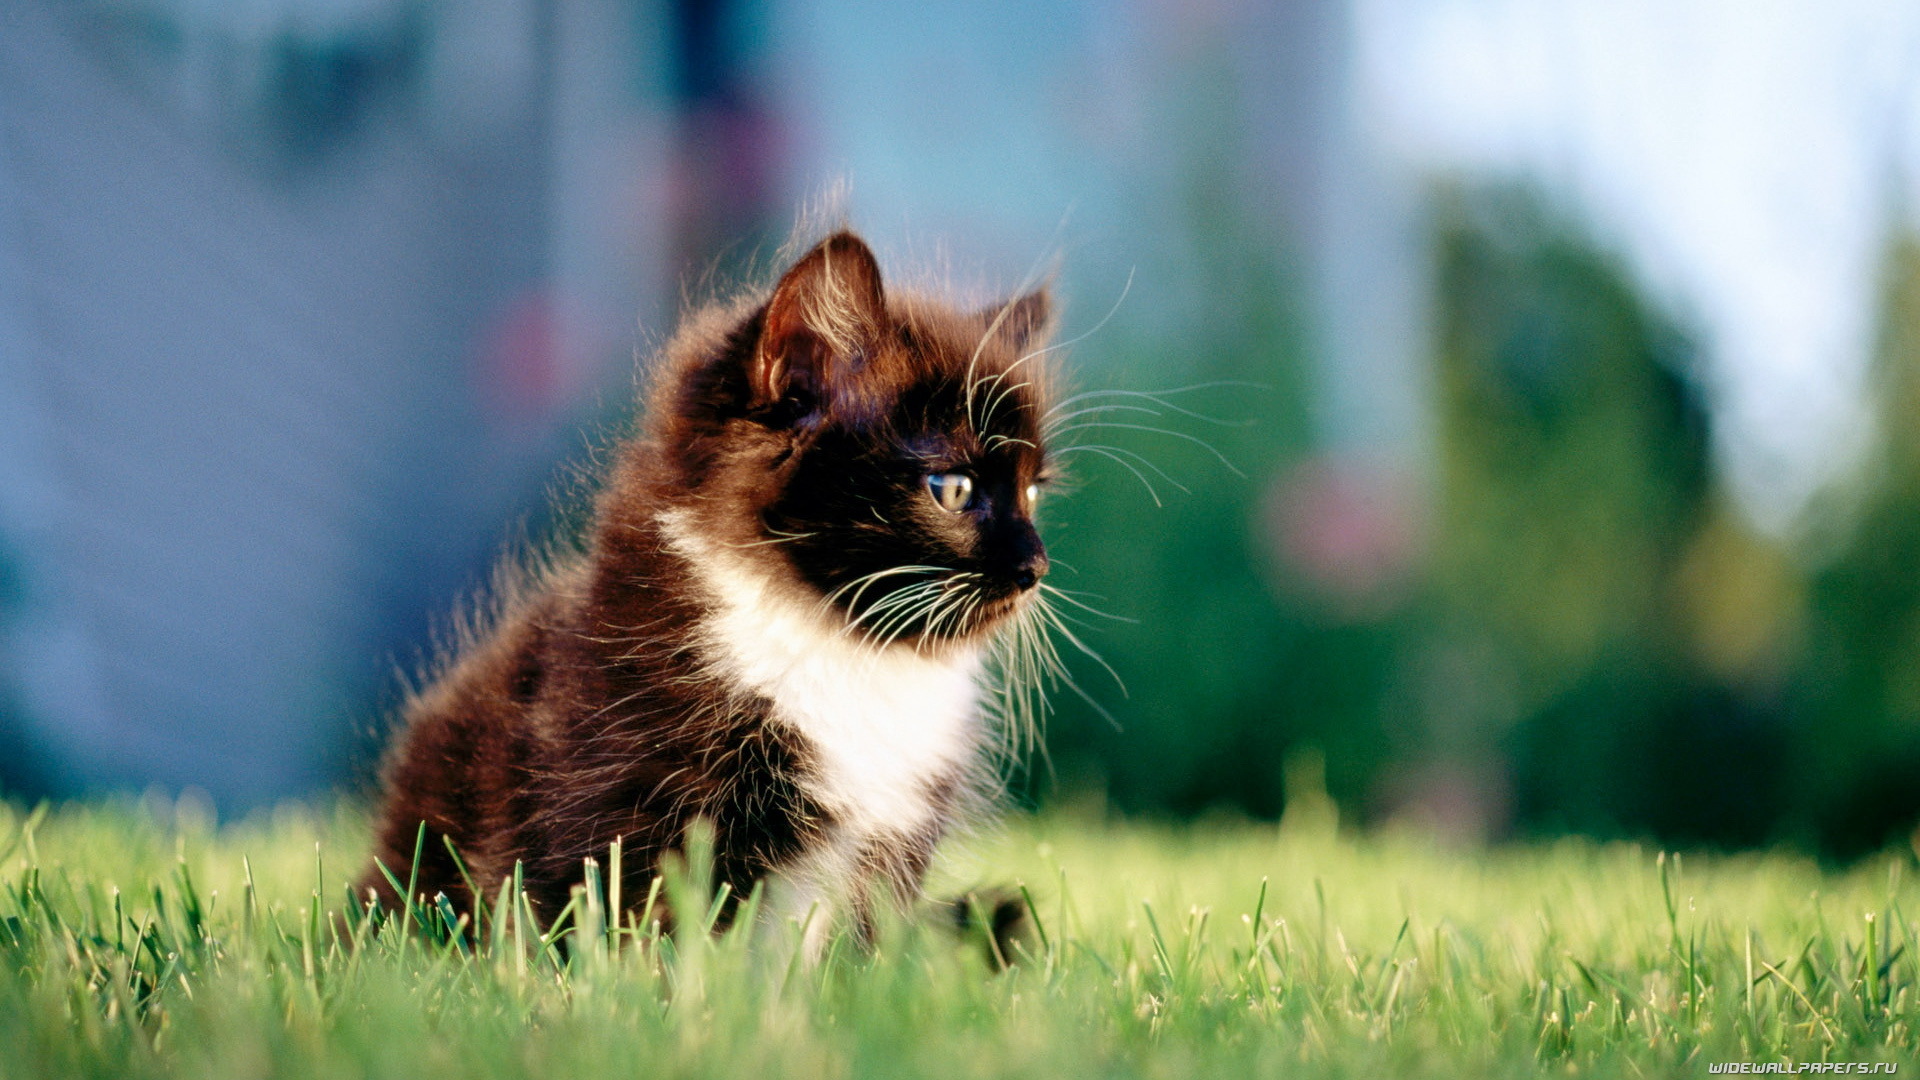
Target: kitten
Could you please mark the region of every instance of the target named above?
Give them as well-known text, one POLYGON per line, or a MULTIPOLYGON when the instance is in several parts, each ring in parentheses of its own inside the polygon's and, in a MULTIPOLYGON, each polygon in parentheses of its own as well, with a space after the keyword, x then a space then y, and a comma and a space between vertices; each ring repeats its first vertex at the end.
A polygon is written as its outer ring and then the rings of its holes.
MULTIPOLYGON (((423 820, 431 835, 421 851, 419 892, 471 911, 475 900, 441 837, 449 839, 486 900, 519 862, 536 912, 551 919, 582 877, 583 862, 623 837, 626 898, 644 897, 661 861, 699 818, 715 831, 715 879, 741 896, 766 877, 774 912, 799 917, 818 905, 870 936, 877 906, 915 901, 937 842, 981 802, 992 776, 991 648, 1030 616, 1049 561, 1032 516, 1050 467, 1043 436, 1049 394, 1041 359, 1050 301, 1041 290, 975 314, 884 286, 872 252, 844 230, 819 243, 784 274, 769 296, 696 311, 666 348, 640 434, 617 448, 584 551, 503 600, 501 615, 407 707, 404 734, 389 755, 374 856, 404 882, 423 820)), ((397 898, 376 865, 360 881, 391 909, 397 898)), ((833 915, 809 922, 812 947, 833 915)))

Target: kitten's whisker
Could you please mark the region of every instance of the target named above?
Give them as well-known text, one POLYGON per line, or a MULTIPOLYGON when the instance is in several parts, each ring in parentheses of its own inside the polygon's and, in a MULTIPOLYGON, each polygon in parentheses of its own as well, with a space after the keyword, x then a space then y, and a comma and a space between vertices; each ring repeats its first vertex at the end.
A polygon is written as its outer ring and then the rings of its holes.
POLYGON ((1188 409, 1166 399, 1173 396, 1205 390, 1227 388, 1266 390, 1272 389, 1264 384, 1239 380, 1217 380, 1168 389, 1151 391, 1117 388, 1104 388, 1078 392, 1053 403, 1049 410, 1050 414, 1070 407, 1079 402, 1107 397, 1135 398, 1149 400, 1162 407, 1200 420, 1225 426, 1247 426, 1257 422, 1250 418, 1236 421, 1217 418, 1188 409))
POLYGON ((916 598, 915 602, 900 609, 881 625, 871 632, 876 653, 882 651, 895 643, 917 622, 924 624, 926 614, 940 599, 939 594, 930 594, 924 597, 916 598))
POLYGON ((952 612, 963 606, 970 591, 964 585, 956 584, 935 598, 927 607, 920 621, 915 644, 917 651, 923 651, 930 642, 938 639, 948 618, 952 612))
POLYGON ((817 533, 778 533, 774 529, 768 532, 776 532, 775 536, 761 540, 737 543, 729 543, 724 546, 736 549, 741 549, 787 543, 812 538, 818 535, 817 533))
POLYGON ((1023 707, 1027 710, 1026 726, 1022 734, 1028 746, 1038 745, 1040 738, 1039 723, 1050 707, 1046 687, 1072 681, 1047 635, 1042 604, 1036 604, 1024 628, 1028 677, 1028 695, 1023 707))
POLYGON ((1059 678, 1059 684, 1070 690, 1108 723, 1115 732, 1123 732, 1124 728, 1112 712, 1098 702, 1072 678, 1064 675, 1059 678))
POLYGON ((1050 435, 1060 429, 1060 425, 1084 415, 1091 415, 1122 411, 1145 413, 1155 417, 1162 416, 1162 411, 1145 406, 1118 404, 1087 406, 1064 413, 1050 413, 1041 426, 1043 433, 1050 435))
POLYGON ((1023 364, 1044 357, 1052 348, 1042 348, 1024 354, 1007 365, 1003 371, 977 381, 975 389, 984 389, 988 384, 1000 382, 1023 364))
POLYGON ((915 586, 908 589, 903 589, 866 609, 844 629, 843 634, 862 630, 869 635, 881 633, 903 612, 911 613, 914 608, 937 599, 937 591, 922 586, 915 586))
POLYGON ((1021 680, 1021 697, 1016 703, 1020 713, 1017 719, 1019 726, 1013 733, 1015 740, 1009 747, 1016 754, 1026 745, 1037 743, 1039 739, 1039 724, 1046 702, 1044 691, 1046 682, 1061 673, 1048 664, 1043 628, 1037 608, 1029 612, 1021 624, 1018 644, 1021 680))
MULTIPOLYGON (((1017 383, 1003 383, 988 400, 985 412, 976 429, 983 429, 990 426, 999 407, 1010 395, 1034 384, 1030 379, 1017 383)), ((993 381, 1002 382, 1011 371, 1011 367, 1006 371, 995 376, 993 381)))
POLYGON ((954 588, 958 574, 952 576, 903 588, 877 602, 863 613, 861 621, 876 614, 881 616, 875 624, 867 628, 867 639, 878 651, 890 645, 909 629, 917 619, 923 620, 954 588))
MULTIPOLYGON (((904 596, 920 591, 939 588, 945 581, 944 576, 911 582, 899 586, 878 598, 861 611, 873 610, 898 601, 904 596)), ((857 602, 860 594, 850 597, 850 602, 857 602)), ((868 586, 876 583, 872 581, 868 581, 868 586)))
POLYGON ((1246 475, 1220 451, 1207 441, 1186 433, 1147 425, 1108 421, 1076 425, 1062 429, 1061 434, 1094 428, 1104 428, 1147 432, 1183 440, 1203 448, 1215 457, 1226 468, 1236 476, 1245 479, 1246 475))
POLYGON ((1002 445, 1018 445, 1027 447, 1038 451, 1039 447, 1029 440, 997 434, 989 434, 984 441, 985 449, 990 451, 1002 445))
MULTIPOLYGON (((1033 379, 1010 387, 1005 382, 1021 365, 1044 356, 1050 350, 1042 349, 1025 354, 1012 362, 1003 370, 991 376, 979 380, 972 388, 975 393, 982 392, 990 385, 1000 387, 995 397, 989 402, 984 415, 974 426, 976 431, 989 425, 999 404, 1009 393, 1022 387, 1032 385, 1033 379)), ((968 414, 971 422, 972 414, 970 408, 968 414)))
POLYGON ((1107 313, 1088 330, 1071 339, 1053 344, 1031 352, 1021 357, 1021 361, 1044 356, 1050 353, 1068 348, 1083 341, 1097 333, 1113 318, 1129 295, 1138 267, 1130 269, 1126 280, 1120 293, 1107 313))
MULTIPOLYGON (((1022 620, 1020 643, 1026 655, 1022 658, 1028 677, 1055 685, 1064 685, 1118 731, 1123 729, 1113 714, 1084 690, 1072 676, 1046 632, 1046 625, 1054 614, 1043 598, 1037 598, 1031 609, 1033 620, 1022 620)), ((1125 693, 1125 687, 1104 660, 1063 626, 1054 621, 1051 625, 1074 643, 1077 648, 1105 668, 1125 693)), ((1044 753, 1044 745, 1038 742, 1035 732, 1033 745, 1044 753)), ((1046 704, 1043 696, 1039 704, 1043 710, 1046 704)))
MULTIPOLYGON (((973 414, 974 376, 978 361, 988 343, 998 332, 1013 307, 1013 302, 1009 301, 1001 307, 977 341, 962 378, 962 384, 965 388, 964 411, 971 423, 973 414)), ((1021 297, 1040 280, 1040 271, 1047 257, 1044 253, 1032 263, 1014 291, 1014 299, 1021 297)), ((980 425, 974 425, 976 431, 980 425)))
POLYGON ((954 588, 944 594, 927 614, 919 639, 916 643, 916 651, 923 651, 929 641, 943 634, 954 617, 966 608, 972 596, 977 590, 954 588))
POLYGON ((1123 681, 1113 667, 1099 654, 1084 643, 1060 618, 1057 612, 1046 606, 1039 606, 1038 609, 1050 625, 1063 636, 1079 651, 1101 666, 1114 681, 1124 696, 1130 696, 1123 681))
POLYGON ((873 620, 868 629, 877 632, 890 620, 902 612, 936 601, 943 592, 944 583, 936 581, 904 587, 875 602, 862 612, 859 621, 873 620))
POLYGON ((915 597, 882 613, 869 624, 848 626, 842 633, 848 636, 857 636, 859 645, 876 655, 884 650, 901 630, 912 625, 924 609, 937 598, 924 594, 915 597))
POLYGON ((970 389, 977 395, 987 392, 989 388, 1002 385, 1005 379, 1010 376, 1014 368, 1018 366, 1021 360, 1017 360, 1005 369, 988 376, 976 380, 970 389))
POLYGON ((915 652, 924 653, 945 643, 958 632, 962 615, 968 608, 972 590, 961 589, 947 597, 930 613, 915 642, 915 652))
POLYGON ((962 384, 965 388, 963 402, 963 411, 976 431, 981 425, 974 421, 973 409, 977 384, 974 376, 979 360, 988 342, 992 339, 1006 319, 1012 307, 1011 303, 1001 307, 977 341, 962 377, 962 384))
POLYGON ((908 565, 888 568, 861 576, 840 586, 822 598, 820 607, 824 610, 829 608, 851 589, 855 594, 846 601, 849 607, 856 605, 867 588, 876 582, 890 576, 909 573, 926 574, 945 574, 953 572, 948 568, 924 565, 908 565))
MULTIPOLYGON (((1070 347, 1096 334, 1114 317, 1129 295, 1135 278, 1136 268, 1130 268, 1125 284, 1108 312, 1089 329, 1071 339, 1028 352, 1017 359, 994 378, 1000 379, 1022 364, 1070 347)), ((986 427, 991 419, 994 408, 990 406, 984 419, 975 419, 973 407, 977 391, 986 380, 976 381, 974 377, 978 359, 986 343, 997 330, 1008 309, 1004 307, 976 346, 964 376, 966 389, 965 413, 976 431, 986 427)))
POLYGON ((1036 604, 1030 636, 1036 668, 1054 675, 1064 675, 1067 671, 1066 665, 1048 631, 1050 609, 1044 604, 1036 604))
MULTIPOLYGON (((1055 609, 1050 618, 1064 621, 1080 628, 1084 631, 1093 631, 1099 629, 1099 625, 1075 613, 1055 609)), ((1116 616, 1110 616, 1100 613, 1104 617, 1125 622, 1132 623, 1137 621, 1130 619, 1122 619, 1116 616)))
POLYGON ((961 617, 961 626, 971 626, 986 600, 986 594, 976 589, 968 601, 961 617))
POLYGON ((1041 615, 1046 600, 1037 595, 992 643, 991 661, 999 677, 991 707, 999 726, 1000 752, 1010 761, 1031 748, 1044 748, 1040 740, 1040 724, 1048 709, 1045 686, 1067 680, 1067 673, 1046 637, 1041 615))
MULTIPOLYGON (((1146 489, 1156 506, 1164 505, 1155 488, 1142 472, 1122 455, 1140 456, 1121 448, 1096 444, 1080 444, 1059 449, 1055 453, 1061 456, 1080 451, 1092 452, 1108 458, 1120 464, 1136 476, 1146 489)), ((1141 462, 1163 476, 1169 483, 1183 491, 1189 490, 1143 458, 1141 462)))
POLYGON ((872 644, 877 635, 881 633, 904 605, 915 601, 910 599, 883 609, 871 609, 840 628, 839 636, 857 640, 863 644, 872 644))
POLYGON ((865 627, 867 634, 875 633, 902 609, 910 609, 924 600, 929 601, 937 597, 939 591, 944 585, 944 581, 932 581, 905 586, 874 602, 848 621, 842 633, 850 633, 860 628, 871 619, 875 623, 865 627))
POLYGON ((1109 444, 1097 444, 1079 443, 1065 447, 1060 452, 1065 453, 1081 449, 1105 451, 1121 455, 1152 471, 1156 475, 1177 489, 1190 494, 1190 489, 1178 481, 1150 458, 1130 448, 1109 444))
POLYGON ((965 613, 978 603, 983 594, 973 582, 980 576, 969 574, 964 582, 957 581, 950 595, 952 600, 947 609, 933 625, 933 630, 943 632, 948 624, 958 626, 965 613))
POLYGON ((1055 596, 1073 606, 1099 617, 1129 624, 1137 624, 1138 620, 1105 612, 1081 601, 1073 593, 1041 582, 1039 586, 1048 595, 1055 596))

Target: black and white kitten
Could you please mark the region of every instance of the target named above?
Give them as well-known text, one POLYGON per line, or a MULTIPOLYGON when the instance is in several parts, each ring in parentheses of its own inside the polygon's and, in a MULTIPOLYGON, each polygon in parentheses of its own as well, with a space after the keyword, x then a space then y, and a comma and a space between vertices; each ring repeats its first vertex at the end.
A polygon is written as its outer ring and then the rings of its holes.
MULTIPOLYGON (((887 290, 868 246, 844 230, 817 244, 764 295, 695 312, 665 349, 640 435, 618 446, 584 550, 503 599, 501 616, 408 705, 404 734, 390 752, 374 856, 405 881, 421 821, 433 835, 421 852, 420 893, 444 893, 463 911, 476 903, 440 837, 451 840, 479 888, 490 893, 519 863, 536 909, 552 918, 581 879, 583 862, 624 838, 627 898, 637 898, 697 818, 714 828, 716 877, 740 896, 765 877, 777 911, 796 915, 818 904, 870 933, 876 906, 914 901, 938 841, 979 804, 992 779, 998 670, 989 653, 1013 635, 1033 640, 1035 599, 1049 562, 1033 517, 1050 465, 1043 435, 1049 400, 1041 347, 1050 304, 1042 291, 975 313, 924 295, 887 290)), ((397 899, 375 866, 361 882, 391 906, 397 899)), ((831 920, 814 920, 812 942, 831 920)))

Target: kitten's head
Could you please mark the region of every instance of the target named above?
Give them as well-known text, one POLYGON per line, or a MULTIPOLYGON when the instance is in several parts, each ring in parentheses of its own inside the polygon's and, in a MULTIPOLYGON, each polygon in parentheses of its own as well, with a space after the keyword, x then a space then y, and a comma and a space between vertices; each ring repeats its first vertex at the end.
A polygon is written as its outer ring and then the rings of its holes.
POLYGON ((979 639, 1024 607, 1049 567, 1033 515, 1050 476, 1043 430, 1049 403, 1042 345, 1050 313, 1043 290, 980 310, 959 310, 918 294, 887 292, 871 250, 856 236, 842 231, 819 243, 783 275, 765 304, 736 319, 698 359, 683 361, 661 410, 670 414, 654 445, 675 461, 676 504, 696 518, 703 533, 870 641, 916 644, 979 639))

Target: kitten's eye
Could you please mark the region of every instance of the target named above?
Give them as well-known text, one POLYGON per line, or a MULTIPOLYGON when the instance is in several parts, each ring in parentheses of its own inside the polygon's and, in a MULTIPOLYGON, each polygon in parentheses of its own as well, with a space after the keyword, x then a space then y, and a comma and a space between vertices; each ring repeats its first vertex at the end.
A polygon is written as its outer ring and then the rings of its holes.
POLYGON ((972 477, 962 473, 929 474, 927 483, 931 498, 944 509, 956 513, 963 511, 970 504, 973 487, 972 477))
POLYGON ((1036 505, 1041 495, 1041 488, 1039 484, 1035 483, 1027 486, 1025 490, 1025 494, 1027 502, 1030 507, 1036 505))

